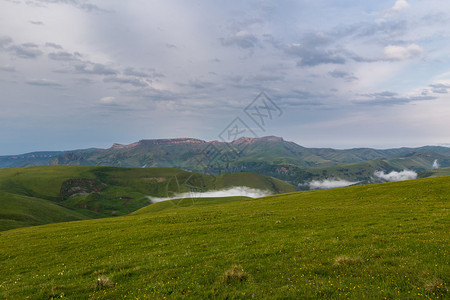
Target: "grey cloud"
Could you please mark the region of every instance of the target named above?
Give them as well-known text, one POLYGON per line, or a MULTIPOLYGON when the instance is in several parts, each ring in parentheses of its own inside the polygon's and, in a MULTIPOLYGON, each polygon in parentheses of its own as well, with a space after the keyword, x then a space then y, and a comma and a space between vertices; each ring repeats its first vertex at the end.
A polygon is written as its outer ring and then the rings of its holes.
POLYGON ((21 46, 28 48, 38 48, 38 45, 34 43, 23 43, 21 46))
POLYGON ((166 43, 166 45, 164 45, 168 48, 177 48, 177 46, 173 44, 166 43))
POLYGON ((441 27, 444 24, 448 24, 450 20, 447 14, 443 12, 438 12, 440 13, 435 13, 427 14, 420 19, 420 21, 427 25, 437 25, 441 27))
POLYGON ((254 48, 257 45, 258 41, 257 37, 252 34, 246 32, 240 31, 226 38, 221 38, 220 40, 223 46, 237 46, 244 49, 254 48))
POLYGON ((128 67, 124 69, 123 74, 127 76, 131 76, 143 78, 151 78, 155 80, 157 80, 157 78, 161 78, 165 77, 165 75, 161 73, 157 72, 153 69, 149 69, 145 71, 137 70, 136 69, 131 67, 128 67))
MULTIPOLYGON (((320 33, 310 32, 303 35, 300 39, 298 44, 292 44, 284 48, 286 53, 300 58, 296 66, 315 66, 323 64, 345 64, 349 59, 358 62, 372 62, 392 60, 384 57, 379 57, 373 58, 363 57, 351 51, 342 48, 336 43, 345 41, 347 39, 353 39, 370 38, 374 36, 383 36, 383 42, 379 41, 377 42, 386 44, 396 36, 400 36, 407 30, 408 26, 406 21, 402 20, 398 21, 389 21, 378 23, 360 23, 336 27, 329 31, 324 33, 320 33)), ((345 77, 339 77, 350 81, 359 79, 353 75, 345 77)), ((336 78, 340 75, 336 73, 330 75, 336 78)))
POLYGON ((28 5, 35 6, 39 6, 41 7, 50 4, 58 3, 70 5, 88 12, 107 12, 107 11, 93 4, 86 0, 30 0, 25 3, 28 5))
MULTIPOLYGON (((342 48, 335 44, 340 41, 341 42, 347 39, 352 39, 371 38, 374 36, 383 36, 383 42, 379 41, 376 42, 386 44, 396 36, 401 36, 407 30, 408 26, 407 21, 401 20, 399 21, 389 21, 378 23, 360 23, 342 26, 338 26, 327 32, 323 33, 306 33, 300 39, 298 44, 294 44, 284 48, 285 52, 298 57, 301 59, 297 64, 299 66, 314 66, 322 64, 345 64, 348 59, 358 62, 368 62, 387 61, 384 57, 371 58, 363 57, 355 53, 342 48)), ((349 81, 357 79, 349 77, 349 81)))
POLYGON ((90 85, 94 83, 94 80, 93 80, 89 78, 80 78, 76 79, 76 82, 79 84, 86 85, 90 85))
POLYGON ((269 81, 272 82, 276 81, 280 81, 284 79, 284 76, 282 75, 270 74, 259 73, 259 74, 253 76, 249 78, 249 80, 254 81, 261 82, 265 82, 269 81))
POLYGON ((430 84, 431 87, 436 88, 450 88, 450 85, 449 84, 445 84, 440 83, 436 84, 430 84))
POLYGON ((387 98, 394 97, 398 95, 398 93, 391 92, 387 91, 383 91, 383 92, 374 93, 366 94, 362 94, 362 96, 364 96, 374 98, 387 98))
POLYGON ((150 75, 154 78, 162 78, 166 76, 162 73, 156 72, 154 72, 150 75))
POLYGON ((83 56, 77 52, 76 52, 73 54, 68 52, 62 51, 57 52, 49 53, 48 56, 50 59, 58 61, 77 61, 83 56))
POLYGON ((189 80, 189 85, 197 89, 202 89, 210 87, 214 85, 212 82, 208 82, 199 80, 189 80))
POLYGON ((307 46, 297 45, 291 45, 285 49, 286 53, 287 53, 301 59, 297 62, 297 66, 309 66, 307 67, 316 66, 322 64, 345 64, 346 58, 342 55, 341 51, 335 50, 323 50, 315 48, 310 48, 306 45, 307 46))
POLYGON ((448 93, 448 90, 445 88, 434 88, 432 91, 433 93, 446 94, 448 93))
POLYGON ((35 80, 30 80, 25 82, 29 85, 45 87, 61 87, 61 84, 58 83, 54 81, 45 79, 33 79, 35 80))
POLYGON ((411 101, 419 101, 430 100, 434 100, 438 98, 431 96, 412 96, 407 98, 411 101))
POLYGON ((88 3, 83 3, 85 4, 79 4, 77 7, 88 12, 108 12, 108 11, 101 8, 96 5, 88 3))
POLYGON ((44 25, 44 23, 40 21, 30 21, 31 24, 36 25, 44 25))
POLYGON ((435 100, 436 97, 424 95, 410 96, 401 96, 396 93, 385 91, 383 92, 360 95, 369 98, 369 100, 365 100, 353 101, 357 104, 372 105, 397 105, 406 104, 411 102, 418 101, 435 100))
POLYGON ((316 95, 308 91, 302 90, 298 90, 294 89, 293 92, 296 97, 300 97, 305 99, 306 98, 315 98, 316 96, 316 95))
POLYGON ((283 106, 300 107, 314 107, 321 106, 324 104, 318 100, 309 99, 305 99, 300 96, 296 97, 293 95, 282 99, 282 104, 283 106))
POLYGON ((119 72, 103 64, 86 62, 82 64, 80 64, 75 66, 75 71, 81 73, 85 74, 102 75, 115 75, 119 72))
POLYGON ((263 41, 271 45, 275 48, 277 49, 281 49, 282 50, 284 45, 282 41, 274 37, 273 35, 269 34, 263 34, 262 37, 263 37, 263 41))
POLYGON ((35 44, 27 43, 29 44, 15 45, 11 46, 7 48, 7 51, 16 56, 22 58, 29 59, 33 59, 38 57, 42 55, 44 53, 43 52, 39 50, 35 44))
POLYGON ((149 73, 143 72, 142 71, 138 71, 131 67, 127 67, 129 68, 124 69, 124 75, 139 77, 151 77, 149 73))
POLYGON ((308 45, 308 47, 317 47, 322 46, 320 47, 326 46, 330 44, 335 40, 328 35, 323 33, 314 33, 308 32, 310 33, 307 33, 302 37, 301 42, 303 44, 308 45))
POLYGON ((41 55, 42 55, 42 51, 39 50, 37 45, 33 43, 26 43, 19 45, 15 45, 10 37, 0 37, 0 50, 8 52, 17 57, 22 58, 35 58, 41 55))
POLYGON ((329 32, 329 36, 333 36, 335 38, 346 38, 351 37, 364 38, 368 38, 374 36, 378 34, 384 34, 390 37, 396 36, 400 36, 405 33, 408 27, 408 23, 404 20, 397 20, 393 21, 388 21, 377 23, 360 22, 350 25, 344 25, 338 26, 333 29, 329 32))
POLYGON ((335 78, 341 78, 348 82, 356 80, 358 80, 358 76, 357 78, 353 73, 350 73, 342 71, 335 70, 328 73, 329 75, 335 78))
POLYGON ((448 93, 448 89, 450 89, 450 85, 439 83, 437 84, 433 84, 429 85, 432 89, 432 91, 433 93, 446 94, 448 93))
POLYGON ((7 36, 3 37, 0 37, 0 50, 5 50, 5 46, 6 46, 10 45, 13 41, 10 37, 6 37, 7 36))
POLYGON ((169 101, 176 100, 180 99, 183 95, 178 94, 167 90, 161 90, 153 88, 149 86, 149 87, 143 89, 133 90, 124 90, 120 92, 121 95, 130 97, 139 98, 149 99, 155 101, 169 101))
POLYGON ((0 71, 9 72, 14 72, 16 71, 14 67, 8 66, 0 66, 0 71))
POLYGON ((48 42, 44 45, 47 47, 49 47, 57 49, 62 49, 64 48, 60 45, 53 43, 48 42))
POLYGON ((329 98, 329 94, 323 93, 314 93, 307 90, 298 89, 294 89, 287 92, 278 92, 274 91, 270 94, 283 102, 281 104, 294 107, 310 107, 314 106, 315 107, 324 105, 323 100, 329 98))
POLYGON ((103 79, 103 81, 108 83, 112 83, 129 84, 136 87, 147 87, 149 84, 147 82, 137 78, 133 78, 113 77, 108 77, 103 79))
POLYGON ((230 81, 234 83, 238 83, 242 81, 243 80, 243 76, 239 75, 231 75, 227 77, 230 81))
POLYGON ((406 32, 408 25, 405 20, 399 20, 395 21, 386 22, 378 23, 366 23, 358 29, 356 37, 367 37, 375 35, 381 33, 383 33, 389 36, 400 36, 406 32))

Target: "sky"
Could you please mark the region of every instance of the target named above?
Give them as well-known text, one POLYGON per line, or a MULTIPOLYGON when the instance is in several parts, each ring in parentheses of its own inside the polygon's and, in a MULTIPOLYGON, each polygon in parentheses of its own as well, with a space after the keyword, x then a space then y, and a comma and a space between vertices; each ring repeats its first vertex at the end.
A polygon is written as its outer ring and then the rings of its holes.
POLYGON ((115 143, 127 144, 143 139, 189 137, 207 140, 227 140, 240 136, 257 137, 275 135, 307 147, 351 148, 356 147, 388 148, 406 146, 439 145, 450 146, 450 2, 446 0, 390 0, 368 1, 354 0, 242 1, 60 0, 0 0, 0 156, 46 150, 70 150, 94 147, 106 148, 115 143))

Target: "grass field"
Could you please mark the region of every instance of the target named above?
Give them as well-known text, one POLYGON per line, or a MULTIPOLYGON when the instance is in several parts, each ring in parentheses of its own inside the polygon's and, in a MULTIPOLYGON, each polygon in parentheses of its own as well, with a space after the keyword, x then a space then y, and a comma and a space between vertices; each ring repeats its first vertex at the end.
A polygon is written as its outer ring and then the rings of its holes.
POLYGON ((0 169, 0 231, 26 226, 66 221, 126 215, 139 209, 151 203, 148 196, 167 197, 194 189, 198 192, 221 189, 236 186, 244 186, 256 189, 266 190, 272 193, 282 193, 296 191, 295 187, 280 180, 257 174, 247 173, 241 173, 212 176, 188 172, 173 168, 140 168, 136 169, 126 168, 66 166, 48 166, 16 169, 0 169))
POLYGON ((450 231, 449 205, 450 177, 437 177, 401 182, 352 187, 325 191, 300 192, 255 199, 216 199, 215 205, 167 206, 169 203, 156 203, 130 216, 63 223, 17 229, 0 232, 0 299, 46 299, 57 298, 80 299, 174 299, 178 298, 215 299, 282 298, 301 299, 338 298, 363 299, 448 299, 450 279, 449 253, 450 231))

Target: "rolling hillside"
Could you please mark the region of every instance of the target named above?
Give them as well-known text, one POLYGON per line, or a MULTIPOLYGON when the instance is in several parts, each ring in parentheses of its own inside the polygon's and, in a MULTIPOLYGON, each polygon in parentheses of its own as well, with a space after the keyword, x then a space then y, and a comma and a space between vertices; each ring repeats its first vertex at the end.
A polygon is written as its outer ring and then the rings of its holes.
POLYGON ((295 187, 282 181, 258 174, 244 173, 220 175, 206 175, 188 172, 172 168, 141 168, 137 169, 127 168, 100 167, 62 166, 48 166, 16 169, 0 169, 0 203, 3 207, 0 216, 0 230, 4 230, 24 226, 83 219, 125 215, 151 203, 149 196, 160 197, 170 197, 185 192, 202 192, 227 188, 235 186, 241 186, 268 191, 270 193, 282 193, 296 191, 295 187))
POLYGON ((144 140, 128 145, 114 144, 110 149, 91 149, 61 152, 42 152, 16 156, 6 156, 0 157, 0 167, 16 167, 40 165, 75 165, 88 166, 143 167, 173 167, 206 174, 221 174, 245 172, 256 173, 277 178, 304 189, 309 189, 310 181, 341 180, 362 184, 379 182, 374 176, 374 172, 379 171, 387 172, 409 170, 419 172, 433 169, 437 165, 441 167, 450 167, 450 148, 445 147, 431 146, 416 148, 404 148, 380 150, 365 148, 359 148, 344 150, 338 150, 326 148, 306 148, 278 137, 269 136, 260 138, 241 138, 230 143, 216 141, 208 142, 201 140, 189 138, 149 140, 144 140))
POLYGON ((0 233, 0 298, 8 299, 93 298, 98 299, 137 298, 141 299, 214 298, 228 299, 261 298, 297 298, 306 299, 329 298, 372 299, 447 299, 449 295, 450 273, 449 258, 450 228, 449 203, 450 177, 438 177, 401 182, 369 185, 322 191, 299 192, 256 199, 217 200, 216 205, 161 208, 162 203, 153 204, 133 215, 120 217, 63 223, 17 229, 0 233))
POLYGON ((450 167, 446 167, 448 168, 440 168, 440 169, 424 171, 419 174, 421 178, 431 177, 450 176, 450 167))

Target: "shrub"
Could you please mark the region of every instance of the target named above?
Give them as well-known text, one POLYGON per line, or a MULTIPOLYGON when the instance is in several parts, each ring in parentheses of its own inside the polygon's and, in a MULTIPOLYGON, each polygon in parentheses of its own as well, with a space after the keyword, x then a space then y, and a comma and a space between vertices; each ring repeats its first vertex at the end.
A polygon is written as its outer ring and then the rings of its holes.
POLYGON ((95 289, 98 290, 99 290, 111 287, 113 286, 113 284, 109 278, 104 276, 100 276, 102 277, 98 277, 95 284, 95 289))
POLYGON ((223 279, 225 283, 229 284, 233 283, 246 281, 248 279, 248 275, 240 265, 233 265, 233 267, 225 272, 223 279))

